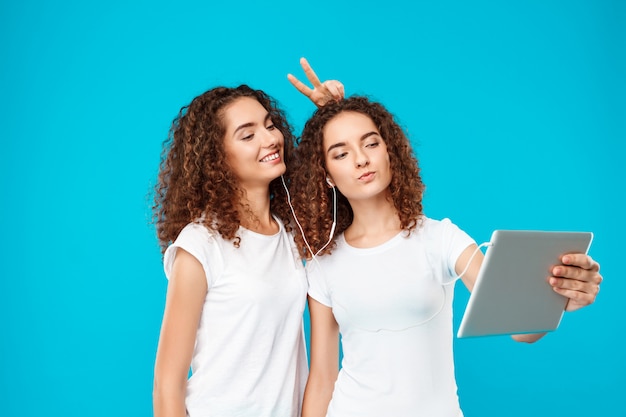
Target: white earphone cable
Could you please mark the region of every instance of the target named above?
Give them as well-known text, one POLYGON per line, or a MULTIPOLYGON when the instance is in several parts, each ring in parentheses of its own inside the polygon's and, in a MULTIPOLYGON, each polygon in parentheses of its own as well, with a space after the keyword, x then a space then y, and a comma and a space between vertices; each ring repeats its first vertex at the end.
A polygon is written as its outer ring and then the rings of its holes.
POLYGON ((317 261, 316 256, 331 243, 333 238, 336 226, 337 212, 337 206, 336 187, 332 187, 333 193, 333 221, 330 233, 329 238, 326 244, 315 253, 314 253, 306 239, 305 234, 301 225, 297 218, 295 211, 292 205, 289 191, 284 179, 284 176, 281 175, 281 179, 282 183, 287 195, 287 200, 295 221, 301 233, 304 242, 307 248, 311 254, 313 260, 317 261))
POLYGON ((459 274, 458 274, 457 278, 461 278, 468 270, 474 258, 480 249, 483 247, 492 245, 491 242, 485 242, 481 244, 477 246, 477 247, 472 254, 465 267, 463 271, 459 274))

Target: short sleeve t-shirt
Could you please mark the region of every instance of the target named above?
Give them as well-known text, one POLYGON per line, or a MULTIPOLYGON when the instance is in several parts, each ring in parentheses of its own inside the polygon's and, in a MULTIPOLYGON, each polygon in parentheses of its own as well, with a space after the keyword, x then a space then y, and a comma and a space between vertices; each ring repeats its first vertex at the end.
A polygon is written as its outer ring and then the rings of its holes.
POLYGON ((291 235, 286 232, 280 220, 276 219, 280 227, 278 234, 267 236, 240 228, 239 233, 241 240, 239 249, 197 222, 187 225, 164 254, 164 268, 169 279, 177 249, 181 248, 193 255, 202 265, 206 276, 208 288, 197 333, 192 362, 192 374, 187 385, 186 408, 189 416, 294 417, 299 416, 303 392, 308 372, 302 320, 306 299, 307 284, 304 269, 291 235))
POLYGON ((408 416, 451 417, 462 416, 458 400, 454 371, 452 344, 452 302, 454 291, 456 261, 463 250, 475 242, 470 237, 447 219, 439 221, 424 217, 418 227, 408 236, 403 232, 381 245, 370 248, 356 248, 349 245, 341 234, 337 240, 337 247, 331 255, 322 256, 311 262, 307 269, 310 297, 331 308, 340 330, 344 355, 342 365, 328 410, 327 417, 378 417, 384 415, 399 417, 408 416))

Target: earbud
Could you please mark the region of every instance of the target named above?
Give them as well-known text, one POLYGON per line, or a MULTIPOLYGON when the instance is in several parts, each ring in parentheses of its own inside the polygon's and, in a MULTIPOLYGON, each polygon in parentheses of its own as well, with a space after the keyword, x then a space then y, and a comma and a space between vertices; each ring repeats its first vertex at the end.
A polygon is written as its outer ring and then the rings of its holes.
POLYGON ((327 184, 332 188, 334 188, 334 184, 333 184, 328 176, 327 175, 326 180, 327 184))

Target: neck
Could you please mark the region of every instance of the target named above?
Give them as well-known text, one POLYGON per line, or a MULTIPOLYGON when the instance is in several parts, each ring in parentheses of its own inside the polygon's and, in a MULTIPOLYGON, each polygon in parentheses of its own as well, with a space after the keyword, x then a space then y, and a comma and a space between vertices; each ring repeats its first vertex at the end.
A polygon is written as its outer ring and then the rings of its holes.
POLYGON ((385 242, 398 234, 401 230, 399 218, 390 197, 381 196, 381 198, 350 202, 354 216, 352 224, 346 230, 344 234, 347 242, 351 245, 357 247, 369 247, 376 246, 385 242))
POLYGON ((262 188, 243 188, 244 196, 240 202, 238 209, 241 221, 241 226, 249 230, 263 234, 275 234, 278 230, 278 226, 272 216, 270 209, 270 197, 268 187, 262 188))

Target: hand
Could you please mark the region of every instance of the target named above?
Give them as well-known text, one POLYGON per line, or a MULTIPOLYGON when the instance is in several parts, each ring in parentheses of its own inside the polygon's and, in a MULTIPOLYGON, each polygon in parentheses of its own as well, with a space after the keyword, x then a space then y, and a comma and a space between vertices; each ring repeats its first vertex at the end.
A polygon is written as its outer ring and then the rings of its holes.
POLYGON ((321 83, 319 79, 305 58, 301 58, 300 63, 308 79, 313 86, 313 89, 307 86, 290 73, 287 76, 289 80, 295 88, 311 100, 317 107, 321 107, 331 101, 339 101, 344 98, 344 87, 342 83, 336 80, 331 80, 321 83))
POLYGON ((561 261, 564 265, 558 265, 552 268, 553 276, 549 278, 549 282, 555 291, 569 299, 565 309, 567 311, 574 311, 593 303, 599 291, 601 283, 603 279, 599 272, 600 266, 589 255, 580 254, 566 254, 561 257, 561 261))

